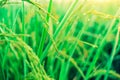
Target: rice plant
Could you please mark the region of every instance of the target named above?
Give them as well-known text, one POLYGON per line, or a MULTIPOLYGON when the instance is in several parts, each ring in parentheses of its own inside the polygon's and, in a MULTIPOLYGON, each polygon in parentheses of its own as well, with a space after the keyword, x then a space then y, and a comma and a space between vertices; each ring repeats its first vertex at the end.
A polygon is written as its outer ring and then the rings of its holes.
POLYGON ((0 80, 120 80, 120 22, 120 0, 105 0, 107 1, 99 0, 0 0, 0 80))

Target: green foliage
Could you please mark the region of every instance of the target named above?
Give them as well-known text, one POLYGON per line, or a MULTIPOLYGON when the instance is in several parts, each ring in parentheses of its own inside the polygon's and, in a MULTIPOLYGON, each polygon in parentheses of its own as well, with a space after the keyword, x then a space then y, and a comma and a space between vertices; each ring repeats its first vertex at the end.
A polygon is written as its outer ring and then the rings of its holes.
POLYGON ((75 0, 67 2, 63 1, 59 3, 56 3, 59 1, 49 0, 50 1, 42 0, 37 1, 33 0, 22 0, 20 1, 0 0, 0 80, 95 80, 112 80, 120 80, 120 44, 120 11, 119 7, 120 3, 116 3, 117 0, 103 3, 90 1, 91 0, 75 0), (112 5, 115 4, 117 5, 112 5))

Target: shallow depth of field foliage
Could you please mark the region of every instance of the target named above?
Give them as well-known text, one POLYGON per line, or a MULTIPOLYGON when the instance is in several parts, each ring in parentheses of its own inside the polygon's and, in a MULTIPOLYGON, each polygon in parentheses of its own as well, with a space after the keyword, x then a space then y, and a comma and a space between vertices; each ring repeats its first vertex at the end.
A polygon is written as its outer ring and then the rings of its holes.
POLYGON ((0 0, 0 80, 120 80, 120 0, 0 0))

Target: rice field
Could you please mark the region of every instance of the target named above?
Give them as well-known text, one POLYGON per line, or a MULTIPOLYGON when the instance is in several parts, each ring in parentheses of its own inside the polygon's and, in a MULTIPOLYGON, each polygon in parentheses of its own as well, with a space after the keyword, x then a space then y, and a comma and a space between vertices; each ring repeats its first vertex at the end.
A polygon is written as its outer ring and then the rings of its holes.
POLYGON ((120 80, 120 0, 0 0, 0 80, 120 80))

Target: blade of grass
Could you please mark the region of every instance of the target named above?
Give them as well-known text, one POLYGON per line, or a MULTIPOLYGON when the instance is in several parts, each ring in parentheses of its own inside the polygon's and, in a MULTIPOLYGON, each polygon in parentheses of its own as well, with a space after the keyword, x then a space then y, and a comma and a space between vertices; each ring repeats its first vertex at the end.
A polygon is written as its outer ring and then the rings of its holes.
MULTIPOLYGON (((68 44, 68 50, 70 50, 70 52, 69 57, 67 61, 66 66, 63 70, 64 71, 64 75, 66 75, 69 69, 70 63, 70 59, 71 59, 73 55, 75 50, 78 43, 78 40, 75 40, 73 44, 69 46, 68 44)), ((89 24, 85 24, 87 25, 83 26, 81 32, 80 30, 76 38, 80 39, 82 35, 82 34, 87 27, 85 27, 89 24)), ((84 80, 85 78, 84 74, 81 69, 82 68, 79 68, 80 72, 81 75, 84 80)), ((61 77, 62 77, 62 76, 61 75, 61 77)))
MULTIPOLYGON (((24 12, 25 14, 24 9, 24 1, 22 1, 22 34, 25 34, 25 30, 24 21, 24 12)), ((23 40, 25 40, 25 37, 23 37, 23 40)))
MULTIPOLYGON (((44 45, 47 34, 46 30, 44 29, 46 28, 43 28, 42 33, 42 35, 39 47, 37 53, 38 57, 42 57, 41 56, 43 52, 44 45)), ((48 13, 50 14, 52 7, 52 0, 50 0, 48 8, 48 13)), ((47 14, 46 18, 47 24, 49 21, 50 16, 47 14)))
MULTIPOLYGON (((97 51, 93 59, 92 63, 91 63, 89 68, 88 69, 87 73, 86 74, 86 79, 84 80, 88 80, 89 78, 89 76, 95 65, 100 55, 101 50, 103 49, 104 45, 103 45, 107 37, 111 31, 114 24, 116 20, 116 18, 114 18, 111 23, 108 30, 107 31, 102 41, 101 40, 101 44, 97 50, 97 51)), ((120 11, 120 9, 116 12, 116 16, 119 15, 120 11)))
MULTIPOLYGON (((75 7, 79 0, 77 0, 73 2, 70 7, 67 11, 65 15, 59 25, 57 29, 53 35, 53 37, 55 40, 59 32, 63 27, 64 24, 66 23, 70 16, 72 11, 75 7)), ((46 56, 49 49, 52 43, 51 41, 50 41, 47 46, 42 55, 41 56, 40 61, 41 59, 41 63, 45 57, 46 56)))
POLYGON ((116 35, 116 38, 114 46, 112 52, 110 59, 107 64, 107 69, 106 74, 104 78, 104 80, 107 80, 109 71, 113 61, 114 57, 116 53, 117 46, 119 41, 119 27, 116 35))
MULTIPOLYGON (((87 58, 86 63, 84 65, 83 69, 84 71, 87 65, 88 63, 89 65, 90 60, 94 54, 93 54, 95 49, 93 48, 91 48, 89 52, 89 54, 87 58)), ((99 34, 96 39, 94 43, 96 46, 98 42, 100 37, 101 37, 100 34, 99 34)), ((102 26, 99 26, 98 31, 97 29, 96 33, 99 33, 100 27, 102 26)), ((103 32, 104 34, 107 28, 106 26, 106 28, 103 32)))
MULTIPOLYGON (((22 34, 25 34, 25 29, 24 18, 25 14, 24 7, 24 1, 22 1, 22 34)), ((26 77, 27 71, 26 64, 25 59, 26 61, 26 54, 24 57, 24 63, 23 61, 24 69, 24 77, 26 77)), ((25 36, 23 36, 23 41, 25 41, 25 36)))

